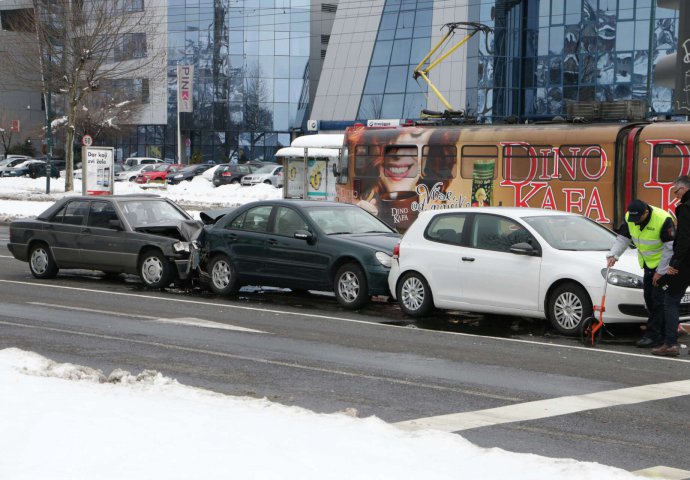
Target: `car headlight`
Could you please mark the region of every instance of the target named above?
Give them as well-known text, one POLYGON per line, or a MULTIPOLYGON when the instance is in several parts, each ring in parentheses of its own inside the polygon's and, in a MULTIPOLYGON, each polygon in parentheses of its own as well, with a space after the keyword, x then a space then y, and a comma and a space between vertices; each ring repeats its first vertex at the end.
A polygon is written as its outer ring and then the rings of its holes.
POLYGON ((183 176, 182 174, 178 174, 173 177, 174 178, 182 178, 183 176))
POLYGON ((388 268, 390 268, 392 263, 392 257, 389 255, 383 252, 378 251, 375 254, 376 259, 378 260, 380 264, 388 268))
MULTIPOLYGON (((609 284, 621 287, 643 289, 643 279, 641 276, 615 269, 610 269, 607 281, 609 284)), ((602 277, 606 278, 606 268, 601 270, 602 277)))
POLYGON ((185 242, 179 241, 173 244, 173 250, 177 253, 188 252, 186 253, 190 252, 190 246, 188 242, 185 242))

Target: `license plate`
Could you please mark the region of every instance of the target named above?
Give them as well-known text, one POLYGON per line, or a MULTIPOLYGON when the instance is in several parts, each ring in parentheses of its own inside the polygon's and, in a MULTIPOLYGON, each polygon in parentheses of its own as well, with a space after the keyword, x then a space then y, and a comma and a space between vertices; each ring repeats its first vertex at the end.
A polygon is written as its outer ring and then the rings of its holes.
POLYGON ((685 304, 690 303, 690 294, 687 293, 682 297, 681 304, 685 304))

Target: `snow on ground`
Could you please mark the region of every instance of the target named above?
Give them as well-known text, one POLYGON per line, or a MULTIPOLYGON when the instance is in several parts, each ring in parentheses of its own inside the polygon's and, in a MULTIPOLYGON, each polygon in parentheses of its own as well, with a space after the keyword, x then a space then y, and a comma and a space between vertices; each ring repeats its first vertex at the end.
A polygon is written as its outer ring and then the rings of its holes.
MULTIPOLYGON (((114 194, 154 193, 168 197, 184 206, 193 214, 197 211, 206 208, 215 208, 240 205, 250 201, 278 198, 282 197, 282 189, 263 184, 250 187, 244 187, 237 185, 228 185, 217 187, 201 175, 191 181, 165 187, 157 187, 145 188, 133 182, 114 182, 114 194)), ((81 195, 81 180, 75 180, 73 192, 65 193, 64 178, 50 180, 50 195, 46 194, 46 178, 33 179, 4 177, 0 179, 0 222, 6 222, 15 218, 36 216, 50 206, 54 201, 67 195, 81 195)))
MULTIPOLYGON (((181 385, 174 380, 149 371, 130 373, 118 371, 107 374, 85 367, 55 363, 36 354, 8 348, 0 354, 0 479, 16 480, 197 479, 319 479, 483 479, 540 480, 624 479, 637 477, 618 469, 567 459, 555 459, 477 447, 458 435, 431 431, 405 432, 375 417, 357 419, 351 412, 322 414, 257 399, 227 396, 181 385)), ((252 200, 278 198, 283 191, 263 184, 252 187, 230 185, 216 188, 201 176, 165 189, 145 190, 133 183, 115 183, 115 194, 123 194, 155 191, 185 205, 189 211, 242 204, 252 200)), ((36 216, 64 194, 64 180, 51 180, 51 195, 45 194, 46 179, 0 178, 0 221, 36 216)), ((66 195, 81 194, 79 182, 76 191, 66 195)))
POLYGON ((106 374, 88 367, 56 363, 37 354, 16 349, 0 350, 0 447, 0 478, 10 480, 205 479, 290 479, 309 480, 404 479, 561 480, 609 480, 638 478, 628 472, 598 464, 512 453, 496 448, 481 448, 454 434, 431 431, 406 432, 375 417, 357 418, 350 412, 319 414, 297 407, 284 406, 261 399, 228 396, 183 385, 156 372, 148 371, 130 374, 121 370, 106 374))

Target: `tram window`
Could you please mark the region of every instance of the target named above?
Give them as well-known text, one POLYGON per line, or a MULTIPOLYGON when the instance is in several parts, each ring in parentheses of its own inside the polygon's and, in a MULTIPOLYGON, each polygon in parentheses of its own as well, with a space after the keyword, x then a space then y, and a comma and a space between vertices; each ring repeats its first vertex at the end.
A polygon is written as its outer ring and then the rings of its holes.
POLYGON ((657 166, 658 170, 656 173, 658 182, 673 182, 683 170, 684 166, 690 161, 690 144, 668 144, 657 144, 654 148, 654 156, 658 159, 657 166))
POLYGON ((599 145, 562 145, 560 148, 560 155, 558 167, 558 179, 562 181, 595 181, 600 179, 607 167, 606 162, 606 157, 599 145))
POLYGON ((427 145, 422 148, 422 163, 425 177, 441 180, 450 179, 454 177, 454 168, 457 158, 457 149, 455 145, 427 145))
POLYGON ((462 147, 461 154, 461 165, 460 174, 462 178, 471 179, 476 176, 475 171, 475 164, 486 170, 486 176, 492 179, 496 179, 496 171, 495 167, 498 156, 498 148, 494 145, 467 145, 462 147))
POLYGON ((548 171, 549 162, 553 160, 553 147, 549 145, 518 145, 512 144, 503 146, 503 179, 519 182, 524 181, 542 173, 542 168, 546 166, 548 171))

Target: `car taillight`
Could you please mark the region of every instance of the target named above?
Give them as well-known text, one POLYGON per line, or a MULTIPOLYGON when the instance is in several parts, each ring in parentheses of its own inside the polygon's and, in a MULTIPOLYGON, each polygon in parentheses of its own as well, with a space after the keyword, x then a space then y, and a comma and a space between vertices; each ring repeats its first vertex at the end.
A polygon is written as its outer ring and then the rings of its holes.
POLYGON ((398 259, 399 257, 400 249, 400 245, 398 242, 394 248, 392 258, 394 259, 398 259))
POLYGON ((231 177, 233 175, 232 172, 223 172, 221 175, 221 176, 226 177, 231 177))

